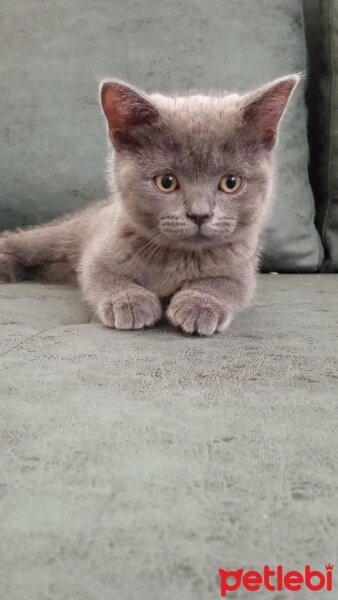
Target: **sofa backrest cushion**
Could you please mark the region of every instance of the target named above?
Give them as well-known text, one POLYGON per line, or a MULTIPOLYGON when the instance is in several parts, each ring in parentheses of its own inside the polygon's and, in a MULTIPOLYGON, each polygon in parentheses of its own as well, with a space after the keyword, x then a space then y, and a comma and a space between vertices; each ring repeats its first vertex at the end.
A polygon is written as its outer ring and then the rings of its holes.
MULTIPOLYGON (((0 124, 1 128, 0 185, 0 229, 43 222, 106 195, 105 180, 106 129, 99 106, 97 88, 101 77, 112 76, 122 78, 149 91, 177 92, 238 90, 244 91, 290 72, 305 71, 306 54, 301 0, 229 0, 149 1, 63 0, 47 3, 43 0, 2 0, 0 82, 0 124)), ((303 87, 296 93, 281 128, 274 210, 266 234, 266 246, 263 265, 267 270, 288 271, 316 271, 322 262, 322 247, 314 222, 314 205, 307 172, 308 151, 303 87)))

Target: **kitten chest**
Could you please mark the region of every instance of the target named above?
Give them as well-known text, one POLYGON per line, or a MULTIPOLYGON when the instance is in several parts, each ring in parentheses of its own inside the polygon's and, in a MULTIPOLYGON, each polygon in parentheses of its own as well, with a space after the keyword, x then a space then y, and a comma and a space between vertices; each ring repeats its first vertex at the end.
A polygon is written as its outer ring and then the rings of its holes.
POLYGON ((213 277, 225 276, 227 271, 225 264, 221 259, 214 254, 204 254, 195 255, 191 253, 184 254, 172 253, 168 252, 167 255, 161 255, 154 257, 151 263, 138 265, 138 272, 137 279, 140 284, 152 291, 161 297, 166 297, 170 296, 176 291, 181 288, 184 282, 213 277))

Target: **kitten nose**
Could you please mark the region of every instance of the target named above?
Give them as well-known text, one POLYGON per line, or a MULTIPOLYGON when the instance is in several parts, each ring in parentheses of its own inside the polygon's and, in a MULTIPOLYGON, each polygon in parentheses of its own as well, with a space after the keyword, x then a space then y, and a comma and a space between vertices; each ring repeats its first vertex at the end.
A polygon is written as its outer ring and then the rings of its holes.
POLYGON ((187 218, 188 218, 193 221, 199 226, 200 226, 211 216, 208 214, 192 214, 186 213, 187 218))

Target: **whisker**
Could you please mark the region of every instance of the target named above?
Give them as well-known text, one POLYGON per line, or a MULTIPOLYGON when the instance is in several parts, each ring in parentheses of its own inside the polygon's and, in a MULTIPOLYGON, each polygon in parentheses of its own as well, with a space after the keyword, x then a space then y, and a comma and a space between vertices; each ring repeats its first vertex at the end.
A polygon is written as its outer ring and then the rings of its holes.
POLYGON ((163 235, 161 232, 157 232, 153 239, 149 240, 145 245, 139 254, 139 258, 145 259, 145 264, 148 264, 157 252, 166 249, 167 245, 163 239, 163 235))

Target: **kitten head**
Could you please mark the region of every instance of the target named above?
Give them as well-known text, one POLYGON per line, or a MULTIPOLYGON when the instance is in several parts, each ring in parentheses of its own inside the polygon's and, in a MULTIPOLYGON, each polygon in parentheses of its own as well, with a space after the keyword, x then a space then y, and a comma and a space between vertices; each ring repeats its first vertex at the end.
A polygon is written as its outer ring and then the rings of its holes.
POLYGON ((119 81, 105 81, 101 88, 101 104, 107 120, 109 136, 114 148, 111 178, 119 193, 120 200, 131 223, 144 236, 171 247, 200 248, 232 242, 240 235, 249 234, 249 230, 259 232, 269 205, 273 175, 272 152, 276 142, 279 124, 292 93, 299 80, 298 74, 277 80, 259 89, 244 95, 168 97, 160 94, 147 95, 119 81))

